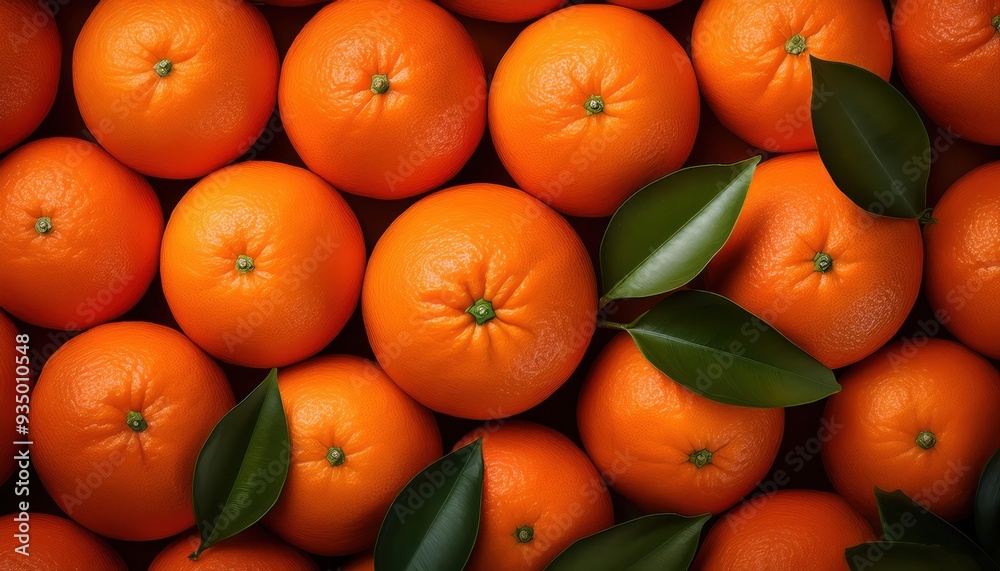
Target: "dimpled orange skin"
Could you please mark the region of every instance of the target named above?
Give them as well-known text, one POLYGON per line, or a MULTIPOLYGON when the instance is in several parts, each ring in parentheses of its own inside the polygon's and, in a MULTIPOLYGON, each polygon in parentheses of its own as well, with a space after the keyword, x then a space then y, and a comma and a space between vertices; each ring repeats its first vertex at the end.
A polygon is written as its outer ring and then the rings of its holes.
POLYGON ((0 60, 0 154, 13 147, 32 133, 41 123, 51 108, 56 96, 60 72, 61 42, 58 29, 51 12, 37 2, 29 0, 6 0, 0 3, 0 60))
POLYGON ((499 64, 490 89, 489 112, 490 130, 498 155, 518 186, 561 212, 576 216, 604 216, 612 214, 633 192, 680 167, 692 149, 698 127, 699 97, 694 73, 684 49, 658 22, 630 9, 604 5, 577 5, 560 10, 532 24, 519 35, 499 64), (586 107, 595 95, 602 99, 603 111, 590 113, 586 107))
POLYGON ((565 436, 547 427, 522 421, 506 421, 475 429, 455 445, 455 450, 479 437, 483 438, 482 448, 485 467, 481 518, 476 544, 465 571, 512 570, 541 570, 574 541, 610 527, 614 523, 610 496, 599 473, 584 453, 565 436), (525 526, 532 528, 532 538, 526 542, 517 541, 518 530, 525 526))
POLYGON ((780 445, 784 422, 784 410, 740 407, 717 403, 688 390, 662 374, 647 362, 627 333, 620 333, 601 353, 584 383, 578 403, 577 416, 581 439, 590 457, 602 473, 613 475, 612 486, 647 513, 667 512, 692 515, 723 512, 746 495, 766 476, 780 445), (691 456, 704 450, 711 453, 710 461, 699 468, 691 456))
POLYGON ((846 366, 868 356, 895 335, 914 304, 920 287, 923 256, 919 225, 916 221, 873 216, 852 203, 834 184, 817 153, 801 153, 770 159, 756 169, 744 207, 728 242, 708 266, 705 276, 708 288, 727 297, 771 325, 829 368, 846 366), (817 254, 828 254, 833 267, 824 272, 817 270, 817 254))
POLYGON ((876 535, 861 515, 854 511, 849 504, 836 494, 807 490, 782 490, 733 510, 711 528, 692 567, 693 571, 844 571, 850 570, 845 557, 845 549, 876 539, 876 535))
POLYGON ((52 138, 31 142, 10 153, 0 165, 0 305, 19 319, 52 329, 82 330, 118 317, 138 303, 156 273, 160 241, 163 230, 163 213, 153 190, 145 179, 122 165, 94 143, 72 138, 52 138), (44 217, 51 228, 41 234, 36 227, 44 217))
POLYGON ((93 11, 79 34, 73 56, 74 90, 81 115, 98 142, 123 163, 144 174, 164 178, 183 179, 203 176, 240 156, 256 141, 275 107, 278 73, 278 54, 268 24, 256 8, 240 0, 221 2, 217 0, 102 0, 93 11), (173 65, 162 77, 153 67, 165 59, 173 65))
POLYGON ((395 220, 375 246, 364 282, 362 304, 365 326, 376 357, 392 379, 412 397, 436 411, 465 418, 484 419, 514 415, 535 406, 562 385, 581 360, 595 328, 597 295, 593 266, 582 243, 569 224, 555 212, 519 190, 491 184, 471 184, 440 191, 416 203, 395 220), (496 316, 479 325, 469 310, 482 299, 490 303, 496 316))
POLYGON ((374 362, 352 356, 338 355, 318 357, 279 372, 279 386, 291 437, 291 459, 287 478, 281 497, 263 521, 269 528, 288 542, 310 552, 325 555, 345 555, 373 547, 382 521, 393 500, 411 478, 442 455, 440 434, 432 413, 402 392, 374 362), (332 448, 339 448, 343 457, 338 466, 328 459, 332 448))
POLYGON ((267 531, 258 526, 253 526, 228 539, 215 544, 201 553, 196 562, 188 558, 199 546, 199 537, 196 531, 179 537, 167 546, 151 563, 147 571, 318 571, 318 566, 307 554, 283 542, 267 531))
POLYGON ((876 0, 706 0, 699 10, 692 33, 692 54, 703 95, 724 125, 743 140, 768 151, 789 152, 816 149, 811 120, 812 77, 809 57, 852 64, 868 70, 888 81, 892 67, 893 51, 887 18, 882 1, 876 0), (785 47, 796 35, 805 40, 805 48, 796 55, 802 44, 785 47))
POLYGON ((338 334, 357 305, 365 262, 365 247, 357 218, 337 192, 312 172, 285 164, 250 161, 220 170, 193 186, 175 208, 167 225, 162 248, 161 277, 165 297, 178 324, 193 341, 221 360, 246 366, 262 368, 292 364, 320 351, 338 334), (248 256, 250 269, 244 272, 236 264, 248 256))
POLYGON ((566 0, 517 0, 502 2, 497 2, 493 0, 439 0, 440 4, 449 10, 473 18, 498 22, 519 22, 534 19, 554 11, 566 4, 566 0))
POLYGON ((21 404, 16 391, 18 377, 31 378, 20 373, 19 368, 28 366, 30 355, 30 343, 20 343, 17 337, 18 333, 15 325, 0 311, 0 360, 7 365, 0 370, 0 432, 5 440, 0 441, 0 482, 5 482, 16 469, 14 457, 17 449, 13 442, 21 439, 16 433, 16 414, 30 412, 26 409, 15 409, 21 404), (27 356, 18 350, 19 347, 26 347, 27 356))
POLYGON ((609 0, 610 3, 638 10, 654 10, 669 7, 677 4, 682 0, 609 0))
POLYGON ((893 14, 893 35, 896 45, 900 76, 915 100, 934 122, 966 139, 989 145, 1000 145, 1000 79, 996 71, 1000 65, 1000 21, 994 19, 1000 16, 1000 0, 899 0, 893 14))
POLYGON ((298 34, 283 63, 279 92, 280 116, 296 151, 309 168, 343 191, 381 199, 405 198, 431 190, 452 178, 471 156, 484 133, 486 88, 482 63, 477 48, 463 27, 445 10, 426 0, 341 0, 322 9, 298 34), (372 79, 383 74, 389 85, 383 93, 374 93, 372 79))
POLYGON ((13 550, 23 545, 13 536, 22 532, 17 528, 21 522, 15 521, 15 513, 0 517, 0 567, 6 571, 72 570, 77 571, 126 571, 127 567, 119 555, 103 540, 71 521, 61 517, 39 513, 29 513, 29 526, 30 544, 27 557, 13 550))
POLYGON ((973 170, 954 184, 944 195, 932 213, 937 222, 924 228, 926 274, 925 289, 927 297, 939 320, 966 345, 991 358, 1000 359, 1000 305, 996 302, 1000 297, 1000 185, 1000 162, 993 162, 973 170))
POLYGON ((842 391, 828 400, 824 415, 830 426, 841 426, 822 450, 823 462, 831 482, 840 494, 871 521, 878 522, 878 514, 872 489, 876 486, 885 490, 900 489, 944 519, 956 521, 970 515, 979 474, 992 453, 1000 446, 1000 373, 986 360, 960 344, 931 338, 923 346, 894 342, 841 376, 842 391), (917 437, 924 431, 932 432, 934 441, 929 449, 918 446, 917 437))
POLYGON ((43 485, 61 509, 80 524, 104 536, 132 541, 142 541, 169 537, 196 524, 191 495, 193 469, 199 450, 217 422, 235 405, 233 394, 221 369, 182 334, 164 326, 142 322, 117 322, 96 327, 67 342, 48 360, 33 391, 31 412, 34 464, 43 485), (139 413, 146 427, 137 431, 127 423, 130 411, 139 413))

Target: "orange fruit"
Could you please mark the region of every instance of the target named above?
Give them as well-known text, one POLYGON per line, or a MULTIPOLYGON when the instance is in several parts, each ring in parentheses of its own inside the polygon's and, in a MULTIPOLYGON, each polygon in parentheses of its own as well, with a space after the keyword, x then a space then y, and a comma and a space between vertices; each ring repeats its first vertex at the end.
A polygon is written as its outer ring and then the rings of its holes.
POLYGON ((563 213, 579 216, 604 216, 612 214, 629 196, 643 186, 679 168, 690 152, 698 130, 699 98, 695 74, 685 51, 659 23, 631 9, 604 5, 575 5, 553 13, 525 28, 501 60, 490 88, 489 122, 495 148, 507 170, 520 187, 563 213))
MULTIPOLYGON (((802 153, 774 158, 760 165, 753 176, 748 196, 731 237, 706 270, 707 287, 733 300, 775 328, 828 367, 836 368, 851 364, 873 353, 897 332, 914 303, 920 287, 923 256, 919 225, 916 221, 873 216, 854 204, 835 186, 817 153, 802 153)), ((765 327, 764 323, 756 323, 753 328, 765 327)))
POLYGON ((938 320, 966 345, 994 359, 1000 359, 1000 339, 996 325, 1000 320, 1000 279, 1000 204, 1000 188, 996 183, 1000 174, 1000 162, 993 162, 976 169, 960 179, 946 192, 933 211, 936 223, 925 226, 926 294, 938 320))
POLYGON ((165 178, 183 179, 203 176, 240 156, 255 142, 275 108, 278 73, 278 56, 270 28, 257 9, 241 0, 187 0, 178 3, 153 0, 104 0, 95 7, 80 32, 73 52, 73 78, 75 94, 83 120, 97 141, 123 163, 147 175, 165 178))
POLYGON ((354 556, 342 566, 341 571, 375 571, 374 564, 373 554, 369 552, 354 556))
POLYGON ((308 555, 281 541, 272 534, 258 526, 253 526, 228 539, 215 544, 201 553, 195 562, 187 557, 196 550, 201 540, 196 531, 180 536, 159 553, 149 567, 149 571, 229 571, 236 570, 259 571, 318 571, 318 566, 308 555))
POLYGON ((455 445, 455 450, 481 436, 485 469, 481 518, 476 544, 465 571, 502 569, 509 570, 540 570, 573 542, 611 526, 613 518, 610 496, 601 477, 584 453, 562 434, 544 426, 520 421, 503 421, 475 429, 455 445))
POLYGON ((679 3, 682 0, 609 0, 610 3, 638 10, 654 10, 669 7, 679 3))
POLYGON ((465 29, 448 12, 426 0, 341 0, 323 8, 298 34, 284 59, 279 90, 279 108, 292 145, 309 168, 340 189, 354 194, 385 199, 413 196, 435 188, 452 178, 472 155, 484 132, 486 88, 482 62, 475 46, 465 29))
POLYGON ((566 4, 567 0, 509 0, 505 2, 497 2, 493 0, 439 0, 440 4, 449 10, 473 18, 498 22, 519 22, 534 19, 554 11, 566 4))
POLYGON ((862 517, 840 497, 833 493, 805 490, 782 490, 769 495, 759 495, 730 512, 711 528, 692 567, 696 571, 845 571, 849 569, 845 556, 845 549, 876 539, 876 535, 862 517))
POLYGON ((839 428, 822 450, 824 465, 831 482, 841 495, 873 522, 878 518, 873 490, 875 486, 888 491, 899 489, 943 518, 956 521, 970 514, 978 477, 992 453, 1000 446, 1000 374, 989 362, 961 345, 950 341, 924 338, 893 343, 847 371, 841 378, 842 391, 829 399, 824 414, 828 424, 839 428))
POLYGON ((32 395, 31 419, 34 465, 48 493, 68 515, 86 528, 111 538, 139 541, 169 537, 195 524, 191 495, 193 471, 198 452, 215 425, 236 403, 223 371, 181 333, 160 325, 141 322, 118 322, 99 326, 72 339, 53 354, 44 367, 32 395))
POLYGON ((647 362, 627 333, 621 333, 600 353, 584 384, 578 401, 577 418, 581 438, 588 453, 610 486, 648 513, 665 512, 691 515, 722 512, 743 498, 766 476, 781 443, 784 421, 784 410, 740 407, 718 403, 696 394, 674 382, 647 362))
POLYGON ((163 241, 161 267, 162 288, 171 311, 184 332, 207 352, 225 361, 252 367, 271 367, 292 364, 320 351, 339 333, 358 303, 366 252, 358 220, 345 201, 323 180, 309 171, 283 164, 251 161, 227 167, 198 182, 183 196, 169 219, 163 241))
POLYGON ((0 48, 0 153, 10 149, 30 135, 41 123, 54 103, 60 75, 61 43, 59 32, 52 14, 43 4, 30 0, 7 0, 0 3, 0 48))
MULTIPOLYGON (((14 457, 19 448, 13 443, 22 439, 16 432, 16 415, 30 413, 30 404, 26 402, 27 396, 20 396, 17 390, 19 379, 27 379, 30 383, 30 354, 27 354, 30 343, 21 343, 16 326, 0 311, 0 339, 4 340, 0 346, 0 362, 5 364, 0 370, 0 433, 3 439, 0 443, 0 482, 5 482, 14 473, 16 465, 14 457), (19 347, 27 347, 23 352, 19 351, 19 347)), ((21 381, 26 387, 27 383, 21 381)))
POLYGON ((1000 119, 997 112, 1000 107, 1000 80, 995 72, 1000 65, 1000 0, 898 0, 893 15, 892 28, 898 54, 899 73, 908 90, 921 108, 939 125, 964 138, 989 145, 1000 145, 1000 119))
POLYGON ((726 127, 742 139, 767 151, 788 152, 816 149, 811 123, 812 81, 809 57, 852 64, 868 70, 888 81, 893 61, 892 40, 883 3, 878 0, 805 0, 794 2, 774 0, 706 0, 699 10, 692 33, 692 57, 703 94, 715 113, 726 127))
POLYGON ((325 555, 344 555, 373 547, 382 521, 393 500, 411 478, 441 456, 441 438, 433 415, 401 391, 374 362, 352 356, 340 355, 318 357, 279 372, 279 386, 291 438, 290 466, 281 497, 263 521, 269 528, 290 543, 308 551, 325 555))
POLYGON ((0 162, 0 292, 0 305, 19 319, 48 328, 68 330, 84 329, 121 316, 140 300, 156 273, 164 217, 153 189, 143 178, 120 164, 97 145, 74 138, 51 138, 32 142, 17 149, 0 162))
POLYGON ((119 555, 103 540, 67 519, 42 513, 24 513, 28 518, 27 522, 18 521, 19 514, 10 514, 0 518, 0 567, 6 571, 72 570, 79 571, 126 571, 127 567, 119 555), (24 533, 29 544, 25 548, 15 535, 24 533), (24 549, 28 555, 15 551, 18 547, 24 549))
POLYGON ((488 184, 472 184, 440 191, 417 202, 392 223, 375 246, 363 286, 362 310, 369 341, 380 364, 398 386, 426 406, 449 415, 479 419, 496 418, 516 414, 535 406, 562 385, 581 361, 596 325, 597 293, 593 267, 586 249, 568 223, 545 205, 517 189, 488 184))

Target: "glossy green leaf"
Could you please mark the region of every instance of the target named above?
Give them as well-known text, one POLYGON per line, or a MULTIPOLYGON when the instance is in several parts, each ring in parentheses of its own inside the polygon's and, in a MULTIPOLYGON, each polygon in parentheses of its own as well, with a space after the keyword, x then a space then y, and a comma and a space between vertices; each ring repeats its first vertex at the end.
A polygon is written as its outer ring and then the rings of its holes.
POLYGON ((696 554, 701 529, 712 514, 690 517, 674 514, 656 514, 638 518, 576 541, 563 551, 546 567, 545 571, 600 571, 611 569, 626 571, 682 571, 688 569, 696 554))
POLYGON ((855 571, 954 571, 963 570, 972 571, 982 569, 973 557, 962 554, 955 554, 936 546, 902 542, 871 542, 848 548, 844 554, 851 569, 855 571))
POLYGON ((976 493, 974 515, 976 532, 982 546, 994 559, 1000 561, 1000 449, 998 449, 987 464, 981 475, 976 493))
POLYGON ((600 252, 602 278, 606 299, 636 298, 657 295, 683 286, 700 273, 729 238, 744 203, 753 173, 760 160, 759 156, 731 165, 704 165, 679 170, 646 186, 631 196, 613 216, 603 239, 600 252))
POLYGON ((839 391, 839 387, 831 370, 826 367, 758 318, 724 297, 708 292, 690 290, 673 293, 632 323, 623 327, 634 339, 640 351, 651 364, 675 381, 713 400, 734 405, 771 408, 792 406, 816 401, 839 391))
POLYGON ((375 571, 460 571, 465 565, 475 544, 480 520, 484 467, 481 439, 477 439, 430 465, 408 483, 392 503, 382 523, 374 551, 375 571))
POLYGON ((957 557, 972 558, 982 570, 995 570, 999 567, 977 544, 956 528, 907 496, 900 489, 889 493, 875 487, 875 495, 884 536, 888 540, 892 542, 934 545, 957 557))
POLYGON ((925 210, 928 175, 927 159, 930 155, 930 141, 923 123, 917 112, 901 93, 877 75, 854 65, 826 61, 810 56, 813 84, 812 107, 812 124, 820 156, 835 183, 857 205, 874 214, 903 218, 918 218, 925 210))
POLYGON ((284 484, 289 463, 290 443, 287 423, 277 383, 277 369, 272 369, 264 381, 240 403, 218 422, 201 449, 195 467, 193 486, 193 504, 202 543, 190 557, 195 560, 199 554, 214 543, 233 536, 254 524, 267 513, 278 499, 284 484))

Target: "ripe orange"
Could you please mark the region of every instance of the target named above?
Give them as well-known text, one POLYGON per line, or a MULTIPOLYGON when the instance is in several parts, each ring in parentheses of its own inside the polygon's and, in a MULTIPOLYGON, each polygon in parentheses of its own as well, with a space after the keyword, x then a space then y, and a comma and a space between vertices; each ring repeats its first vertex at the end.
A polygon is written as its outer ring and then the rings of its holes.
POLYGON ((788 152, 816 149, 811 120, 812 77, 809 56, 861 66, 888 81, 892 65, 892 40, 883 3, 879 0, 805 0, 794 2, 774 0, 706 0, 699 10, 692 33, 692 56, 703 94, 723 124, 741 138, 768 151, 788 152))
POLYGON ((493 0, 439 0, 439 4, 452 11, 473 18, 498 22, 519 22, 534 19, 556 10, 568 2, 564 0, 509 0, 505 2, 497 2, 493 0))
POLYGON ((373 555, 370 551, 366 553, 360 554, 352 558, 346 563, 342 567, 341 571, 375 571, 373 555))
POLYGON ((832 493, 804 490, 782 490, 769 495, 758 496, 739 509, 731 511, 711 528, 692 567, 693 571, 845 571, 849 569, 845 556, 845 549, 869 541, 874 541, 877 537, 865 520, 840 497, 832 493))
POLYGON ((722 512, 737 502, 754 488, 768 472, 780 445, 784 421, 784 410, 740 407, 717 403, 688 390, 661 373, 646 361, 628 334, 620 333, 601 353, 590 372, 581 391, 577 412, 580 435, 588 454, 600 470, 606 482, 647 513, 666 512, 691 515, 722 512))
POLYGON ((279 385, 291 437, 291 456, 288 475, 281 497, 266 517, 265 525, 290 543, 308 551, 325 555, 344 555, 373 547, 384 516, 394 498, 414 475, 441 456, 441 438, 433 415, 397 388, 375 363, 356 356, 320 356, 280 372, 279 385))
POLYGON ((281 116, 293 146, 309 168, 342 190, 355 194, 386 199, 413 196, 435 188, 452 178, 471 156, 484 132, 486 88, 483 66, 477 50, 465 29, 445 10, 426 0, 341 0, 322 9, 298 34, 283 63, 279 92, 281 116))
POLYGON ((121 165, 97 145, 79 139, 53 138, 33 142, 17 149, 0 162, 0 280, 0 305, 18 318, 51 329, 80 330, 114 319, 133 307, 144 294, 156 272, 161 235, 163 231, 163 217, 158 200, 149 184, 140 176, 121 165))
POLYGON ((909 91, 922 109, 939 125, 964 138, 989 145, 1000 145, 1000 79, 995 72, 1000 65, 1000 0, 898 0, 893 15, 893 34, 898 52, 899 73, 909 91))
POLYGON ((72 339, 55 352, 44 367, 32 395, 31 419, 34 465, 48 493, 70 517, 93 531, 112 538, 139 541, 168 537, 195 525, 191 494, 193 467, 202 445, 218 420, 236 404, 229 386, 220 368, 180 333, 163 326, 141 322, 118 322, 99 326, 72 339))
POLYGON ((875 486, 885 490, 899 489, 943 518, 955 521, 969 515, 979 475, 991 455, 1000 444, 1000 373, 987 361, 961 345, 950 341, 927 339, 921 346, 912 341, 893 343, 847 371, 841 378, 843 390, 829 399, 824 413, 829 424, 842 427, 822 449, 823 461, 832 484, 853 506, 874 521, 878 518, 873 491, 875 486))
MULTIPOLYGON (((817 153, 803 153, 775 158, 760 165, 754 175, 746 201, 731 238, 707 268, 706 282, 710 289, 728 297, 762 319, 830 368, 843 367, 871 354, 891 338, 902 324, 916 299, 920 285, 923 256, 919 226, 916 221, 873 216, 854 204, 835 186, 817 153)), ((750 332, 766 326, 757 322, 750 332)))
POLYGON ((543 401, 569 377, 582 358, 596 325, 597 293, 593 267, 585 247, 567 222, 546 206, 519 190, 490 184, 472 184, 441 191, 419 201, 394 221, 375 246, 364 282, 362 306, 367 335, 378 361, 398 386, 426 406, 445 414, 476 419, 498 418, 519 413, 543 401))
POLYGON ((654 10, 669 7, 679 3, 682 0, 609 0, 610 3, 638 10, 654 10))
POLYGON ((969 173, 954 184, 945 194, 933 211, 936 222, 925 227, 926 267, 926 293, 939 321, 968 346, 994 359, 1000 359, 1000 339, 996 326, 1000 319, 1000 261, 1000 190, 996 183, 1000 175, 1000 162, 992 162, 969 173))
POLYGON ((502 58, 491 86, 489 106, 490 132, 503 164, 521 188, 562 212, 578 216, 609 216, 637 189, 679 168, 690 153, 698 129, 699 97, 694 73, 684 49, 659 23, 633 10, 607 5, 575 5, 551 14, 525 29, 502 58))
POLYGON ((0 567, 6 571, 74 570, 79 571, 126 571, 127 567, 119 555, 103 540, 67 519, 42 513, 29 513, 27 522, 16 521, 16 513, 0 517, 0 567), (27 556, 14 550, 23 546, 15 534, 26 534, 29 545, 25 548, 27 556))
POLYGON ((465 571, 506 570, 540 570, 573 542, 611 526, 613 518, 610 496, 600 476, 585 454, 563 435, 547 427, 520 421, 508 421, 475 429, 455 445, 456 449, 479 437, 483 438, 482 448, 485 466, 481 520, 476 544, 465 571))
POLYGON ((81 30, 73 54, 74 89, 82 118, 98 142, 123 163, 145 174, 158 177, 178 179, 200 177, 237 158, 251 146, 262 131, 275 106, 278 72, 277 50, 268 24, 256 8, 241 0, 186 0, 182 2, 165 2, 154 0, 104 0, 96 6, 81 30))
POLYGON ((29 357, 18 351, 18 347, 28 346, 28 343, 20 343, 17 338, 18 332, 15 325, 0 311, 0 361, 5 365, 0 368, 0 435, 4 439, 0 441, 0 482, 5 482, 15 471, 15 455, 17 448, 13 443, 22 439, 16 432, 16 415, 27 414, 30 407, 22 407, 25 396, 18 398, 17 386, 18 378, 27 378, 30 372, 29 357))
POLYGON ((61 42, 58 30, 52 14, 43 4, 30 0, 8 0, 0 3, 0 64, 0 153, 10 149, 30 135, 41 123, 51 108, 56 96, 60 72, 61 42))
POLYGON ((235 570, 258 571, 318 571, 318 566, 308 555, 286 544, 267 531, 258 526, 253 526, 230 538, 216 544, 201 553, 196 562, 187 557, 198 548, 201 539, 196 531, 179 537, 158 554, 147 571, 230 571, 235 570))
POLYGON ((359 223, 345 201, 319 177, 303 169, 272 162, 245 162, 222 169, 199 182, 185 194, 170 217, 163 240, 161 274, 164 293, 174 317, 187 335, 209 353, 225 361, 252 367, 268 367, 292 364, 321 350, 337 335, 357 305, 365 262, 365 249, 359 223))

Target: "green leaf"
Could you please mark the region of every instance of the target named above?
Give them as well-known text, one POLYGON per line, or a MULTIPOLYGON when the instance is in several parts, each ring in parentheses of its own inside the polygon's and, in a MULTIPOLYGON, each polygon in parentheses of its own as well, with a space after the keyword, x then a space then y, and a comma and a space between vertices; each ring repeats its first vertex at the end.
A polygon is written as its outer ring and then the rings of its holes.
POLYGON ((200 553, 215 543, 233 536, 254 524, 270 510, 280 495, 287 474, 290 443, 287 423, 277 383, 277 369, 272 369, 264 381, 240 403, 218 422, 201 449, 195 467, 193 486, 193 504, 201 539, 199 547, 190 557, 196 560, 200 553), (280 465, 280 474, 273 474, 273 465, 280 465), (262 471, 269 473, 269 478, 261 478, 262 471))
POLYGON ((929 172, 924 163, 930 155, 930 140, 920 116, 901 93, 877 75, 857 66, 823 60, 810 55, 813 84, 812 107, 812 122, 819 153, 834 182, 857 205, 874 214, 902 218, 917 218, 926 210, 926 190, 929 172))
POLYGON ((601 244, 600 256, 603 285, 606 289, 605 299, 616 299, 646 297, 668 292, 686 284, 701 272, 729 238, 745 200, 752 175, 761 158, 757 156, 734 164, 696 166, 677 171, 646 186, 631 196, 613 216, 601 244))
POLYGON ((656 514, 638 518, 576 541, 563 551, 546 567, 544 571, 602 571, 608 569, 627 571, 680 571, 688 569, 696 553, 701 529, 711 514, 690 517, 674 514, 656 514))
POLYGON ((964 567, 972 569, 994 570, 998 568, 986 552, 960 531, 899 490, 888 492, 875 488, 875 495, 884 536, 889 542, 910 543, 936 546, 956 557, 969 558, 977 563, 978 567, 964 567))
POLYGON ((976 532, 983 547, 994 559, 1000 560, 1000 448, 993 455, 985 467, 980 478, 975 498, 974 518, 976 532))
POLYGON ((631 324, 622 326, 634 339, 640 351, 651 364, 675 381, 713 400, 727 404, 767 408, 792 406, 817 401, 839 391, 839 387, 831 370, 827 368, 757 317, 722 296, 707 292, 690 290, 673 293, 631 324))
POLYGON ((479 529, 484 469, 481 437, 434 462, 409 482, 392 503, 382 523, 374 551, 375 571, 433 570, 438 571, 460 571, 465 565, 473 549, 479 529))
POLYGON ((902 542, 869 542, 846 549, 845 556, 851 569, 855 571, 948 571, 981 569, 975 559, 967 555, 955 554, 936 546, 902 542))

